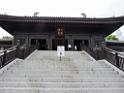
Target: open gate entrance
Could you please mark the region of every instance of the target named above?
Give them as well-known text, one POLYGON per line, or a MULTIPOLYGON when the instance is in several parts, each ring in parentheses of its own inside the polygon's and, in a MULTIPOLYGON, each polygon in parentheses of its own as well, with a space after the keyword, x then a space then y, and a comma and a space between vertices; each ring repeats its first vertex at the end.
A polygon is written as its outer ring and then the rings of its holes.
POLYGON ((40 50, 47 50, 48 49, 46 41, 46 39, 31 39, 31 46, 37 46, 37 49, 40 50))
POLYGON ((87 40, 74 40, 74 46, 76 46, 78 51, 87 49, 89 46, 89 41, 87 40))
POLYGON ((74 40, 74 46, 76 46, 78 51, 82 50, 81 49, 82 44, 82 40, 74 40))
POLYGON ((39 39, 38 42, 38 50, 47 50, 48 48, 47 49, 47 44, 45 39, 39 39))

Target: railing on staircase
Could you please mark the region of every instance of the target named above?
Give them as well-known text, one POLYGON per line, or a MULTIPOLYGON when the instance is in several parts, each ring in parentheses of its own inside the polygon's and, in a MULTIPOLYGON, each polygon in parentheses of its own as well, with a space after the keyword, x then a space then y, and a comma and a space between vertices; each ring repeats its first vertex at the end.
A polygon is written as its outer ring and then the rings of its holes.
POLYGON ((15 46, 10 48, 9 48, 0 52, 0 68, 4 67, 6 65, 16 58, 17 54, 17 46, 15 46))
POLYGON ((88 48, 90 49, 84 51, 88 52, 92 57, 94 57, 96 60, 105 59, 112 64, 123 71, 124 71, 124 52, 123 54, 119 52, 109 48, 105 46, 101 47, 97 47, 92 49, 88 48))
POLYGON ((88 48, 84 50, 91 55, 94 59, 99 60, 103 58, 102 49, 101 47, 96 47, 98 48, 88 48))
POLYGON ((24 59, 25 58, 37 48, 35 47, 31 48, 33 47, 29 48, 26 48, 25 44, 21 46, 18 44, 17 45, 7 49, 0 52, 0 68, 4 67, 6 65, 12 61, 16 58, 19 58, 24 59))
POLYGON ((114 65, 120 69, 124 71, 124 54, 121 53, 117 51, 111 49, 107 47, 103 47, 104 58, 109 62, 114 65))

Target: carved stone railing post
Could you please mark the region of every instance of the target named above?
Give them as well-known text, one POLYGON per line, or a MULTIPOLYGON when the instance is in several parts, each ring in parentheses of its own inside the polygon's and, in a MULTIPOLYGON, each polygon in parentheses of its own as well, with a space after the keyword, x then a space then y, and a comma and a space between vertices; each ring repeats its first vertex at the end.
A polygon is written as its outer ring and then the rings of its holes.
POLYGON ((102 48, 100 46, 96 45, 93 49, 94 57, 96 60, 100 60, 101 59, 103 54, 102 53, 102 48))
POLYGON ((115 58, 116 62, 115 65, 118 67, 120 67, 119 63, 119 59, 117 51, 115 54, 115 58))
POLYGON ((25 45, 23 45, 20 50, 22 55, 21 56, 22 60, 23 59, 26 57, 27 53, 25 45))
POLYGON ((18 59, 20 55, 19 51, 20 53, 20 40, 17 41, 16 50, 16 56, 18 59))
POLYGON ((104 41, 101 43, 101 49, 102 59, 105 59, 106 55, 105 51, 106 52, 105 50, 106 44, 104 41))
POLYGON ((3 56, 2 68, 4 66, 6 62, 6 58, 7 50, 5 50, 3 56))

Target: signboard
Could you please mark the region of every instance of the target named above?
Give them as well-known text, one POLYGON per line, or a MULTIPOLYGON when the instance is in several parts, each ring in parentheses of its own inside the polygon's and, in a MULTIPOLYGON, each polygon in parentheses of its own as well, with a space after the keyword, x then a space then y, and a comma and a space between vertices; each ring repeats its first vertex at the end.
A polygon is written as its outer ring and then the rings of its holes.
POLYGON ((63 46, 57 46, 57 56, 60 57, 65 56, 65 47, 63 46))

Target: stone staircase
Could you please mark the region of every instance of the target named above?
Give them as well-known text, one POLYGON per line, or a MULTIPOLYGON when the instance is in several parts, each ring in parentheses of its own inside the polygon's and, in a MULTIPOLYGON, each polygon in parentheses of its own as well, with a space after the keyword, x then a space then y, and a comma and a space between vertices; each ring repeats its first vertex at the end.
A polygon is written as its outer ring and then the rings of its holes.
POLYGON ((18 59, 14 60, 12 63, 0 70, 0 93, 124 93, 124 75, 120 74, 107 64, 103 61, 96 61, 85 52, 84 51, 80 52, 73 51, 69 51, 65 53, 66 57, 62 57, 61 63, 59 59, 56 55, 56 51, 39 51, 37 50, 34 52, 28 57, 24 60, 18 59))

